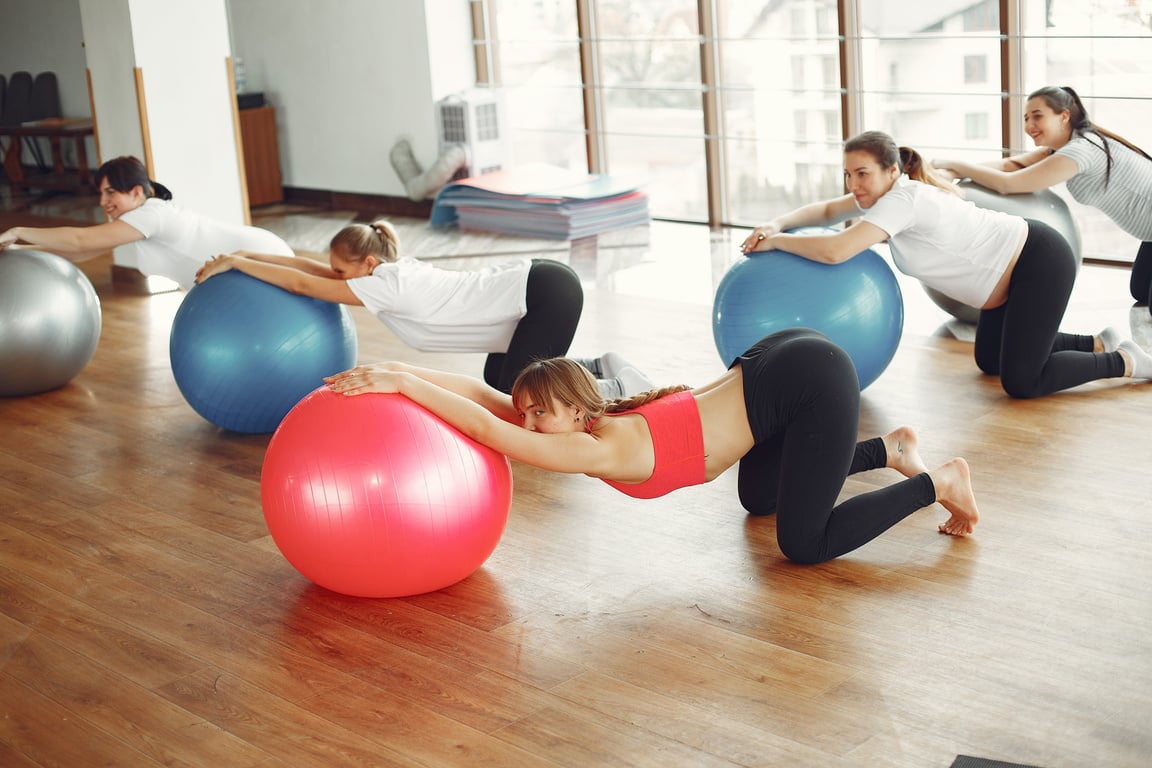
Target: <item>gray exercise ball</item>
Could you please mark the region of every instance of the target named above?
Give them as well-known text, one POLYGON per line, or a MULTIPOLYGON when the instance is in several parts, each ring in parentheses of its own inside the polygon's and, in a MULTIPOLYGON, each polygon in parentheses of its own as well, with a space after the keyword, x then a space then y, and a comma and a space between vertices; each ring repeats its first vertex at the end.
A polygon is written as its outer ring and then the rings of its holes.
MULTIPOLYGON (((1080 232, 1066 202, 1052 191, 1047 189, 1032 193, 1001 195, 968 180, 958 185, 966 198, 979 207, 1040 221, 1047 224, 1063 236, 1069 244, 1078 265, 1082 262, 1080 232)), ((976 324, 979 317, 979 309, 957 301, 926 285, 924 289, 936 305, 963 322, 976 324)))
POLYGON ((90 281, 73 263, 59 256, 38 251, 18 249, 0 252, 0 396, 17 396, 34 394, 63 386, 85 367, 95 351, 101 330, 102 318, 98 296, 90 281))

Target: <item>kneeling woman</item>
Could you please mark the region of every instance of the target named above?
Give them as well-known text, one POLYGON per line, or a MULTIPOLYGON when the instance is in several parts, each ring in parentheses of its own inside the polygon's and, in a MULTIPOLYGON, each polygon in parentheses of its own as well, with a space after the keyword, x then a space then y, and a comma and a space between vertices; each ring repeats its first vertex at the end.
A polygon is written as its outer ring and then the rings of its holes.
POLYGON ((801 207, 753 230, 741 247, 746 252, 780 249, 820 263, 840 263, 884 240, 889 243, 894 263, 900 270, 956 300, 981 309, 975 338, 975 359, 982 372, 999 376, 1005 393, 1016 398, 1035 398, 1099 379, 1115 377, 1152 378, 1152 356, 1110 327, 1097 336, 1059 332, 1076 276, 1076 261, 1066 240, 1046 224, 982 208, 962 198, 952 185, 939 178, 914 149, 898 147, 889 135, 871 130, 847 141, 844 148, 847 195, 801 207), (806 226, 841 222, 856 215, 859 220, 842 231, 827 235, 788 234, 785 230, 806 226))
POLYGON ((234 269, 294 293, 341 304, 365 306, 405 343, 424 352, 488 352, 483 380, 502 392, 508 393, 518 372, 532 360, 567 354, 583 308, 583 290, 577 274, 565 264, 548 259, 521 260, 470 271, 442 269, 417 259, 399 258, 399 240, 394 228, 384 220, 369 225, 352 224, 339 231, 330 242, 330 266, 308 258, 243 252, 215 257, 199 270, 197 281, 234 269))
POLYGON ((838 557, 865 544, 913 512, 938 501, 952 514, 939 530, 954 535, 970 534, 979 516, 966 461, 957 457, 931 471, 921 462, 914 433, 904 426, 884 436, 857 443, 859 388, 854 366, 847 354, 815 330, 792 329, 768 336, 737 359, 724 375, 701 388, 668 387, 623 400, 602 400, 589 373, 572 360, 561 358, 533 362, 519 375, 509 397, 467 376, 390 363, 357 367, 327 379, 331 390, 348 395, 383 392, 403 394, 440 416, 470 437, 518 461, 551 471, 588 474, 636 498, 653 498, 685 486, 708 482, 739 462, 739 499, 752 515, 777 514, 777 539, 785 556, 800 563, 817 563, 838 557), (908 479, 835 504, 848 474, 884 467, 894 468, 908 479))

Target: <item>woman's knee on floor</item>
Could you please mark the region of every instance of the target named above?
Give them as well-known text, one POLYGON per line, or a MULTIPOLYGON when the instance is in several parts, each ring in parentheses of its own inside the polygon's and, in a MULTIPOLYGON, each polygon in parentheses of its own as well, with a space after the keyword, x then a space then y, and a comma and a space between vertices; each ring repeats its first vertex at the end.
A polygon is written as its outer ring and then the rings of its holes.
POLYGON ((1015 399, 1034 399, 1047 393, 1039 387, 1039 376, 1031 374, 1006 371, 1001 376, 1001 384, 1006 394, 1015 399))

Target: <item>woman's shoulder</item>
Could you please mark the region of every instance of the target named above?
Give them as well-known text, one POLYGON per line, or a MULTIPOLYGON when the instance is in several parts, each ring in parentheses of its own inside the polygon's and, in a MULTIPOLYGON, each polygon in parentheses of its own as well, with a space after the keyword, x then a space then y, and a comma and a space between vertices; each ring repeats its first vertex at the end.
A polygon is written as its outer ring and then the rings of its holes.
MULTIPOLYGON (((1076 161, 1081 171, 1087 170, 1095 161, 1106 162, 1104 150, 1103 138, 1097 134, 1079 134, 1073 136, 1068 142, 1052 153, 1056 155, 1063 155, 1076 161)), ((1109 142, 1109 146, 1117 146, 1120 142, 1109 142)))

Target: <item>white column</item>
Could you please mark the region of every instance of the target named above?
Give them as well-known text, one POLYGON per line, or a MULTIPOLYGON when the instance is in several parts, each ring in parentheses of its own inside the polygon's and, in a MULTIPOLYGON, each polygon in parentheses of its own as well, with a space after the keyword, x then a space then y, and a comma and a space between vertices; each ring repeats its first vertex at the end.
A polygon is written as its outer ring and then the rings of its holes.
MULTIPOLYGON (((230 41, 225 0, 79 0, 101 161, 125 154, 151 161, 152 178, 170 188, 177 204, 223 222, 245 223, 247 214, 234 112, 234 89, 229 79, 230 41)), ((128 266, 121 254, 117 252, 116 263, 128 266)))

